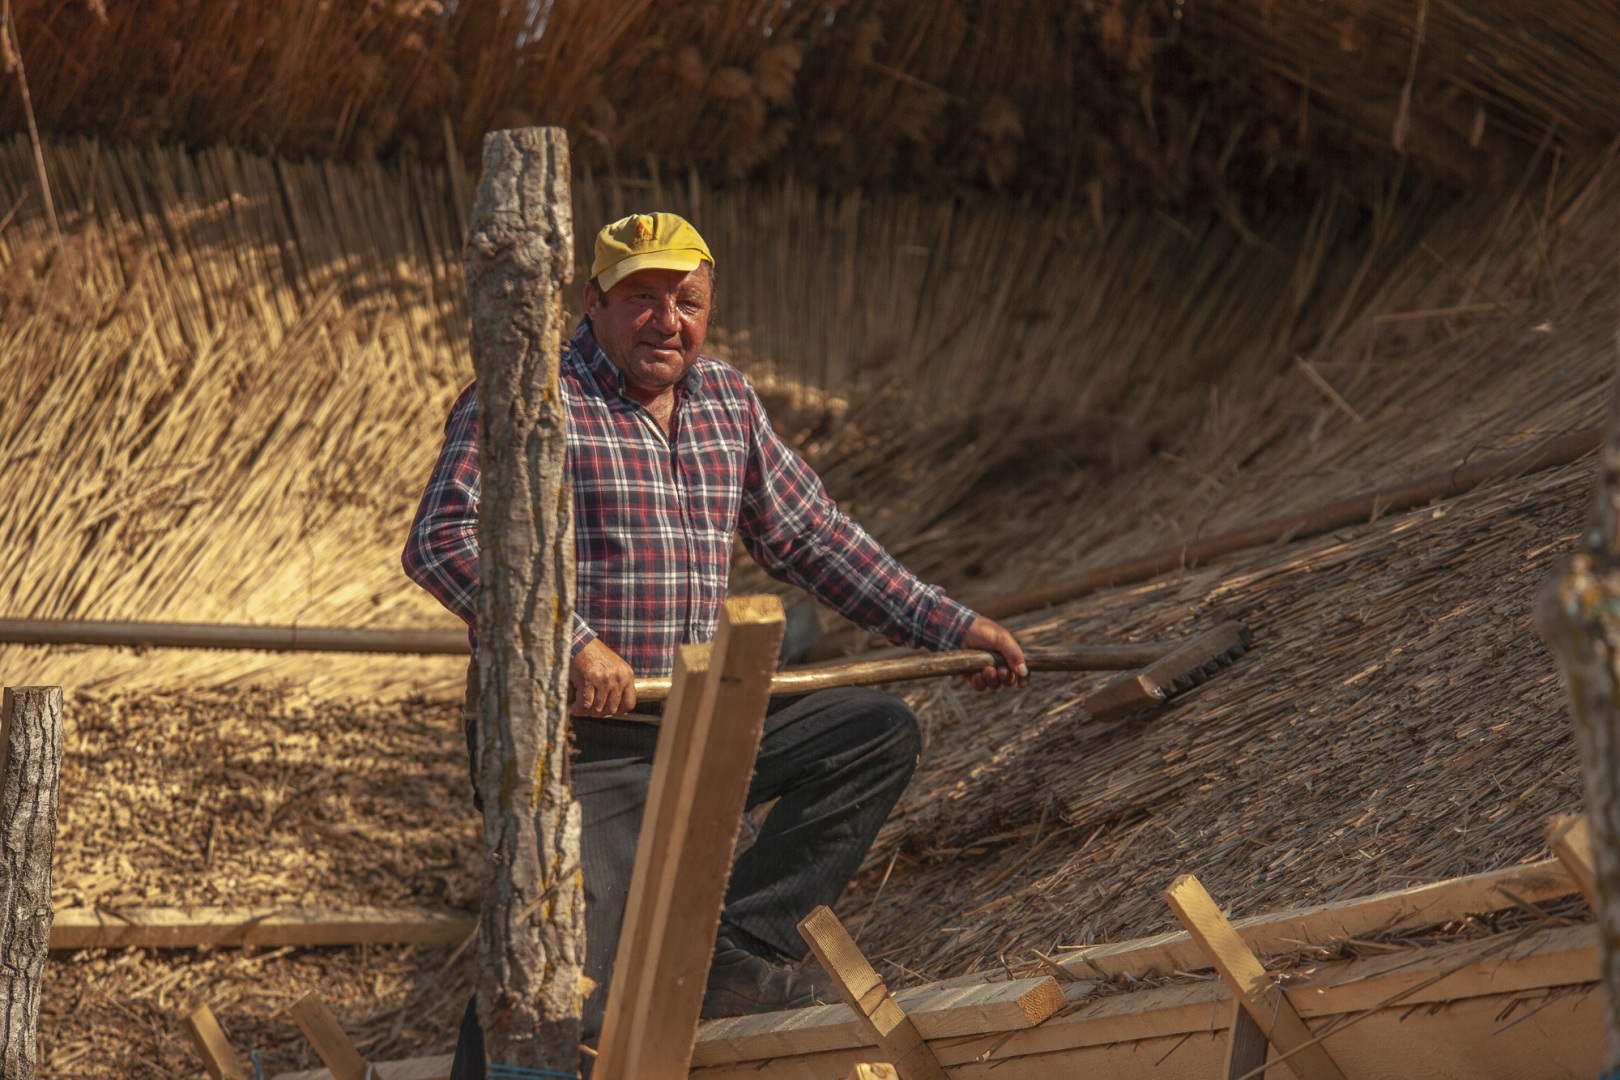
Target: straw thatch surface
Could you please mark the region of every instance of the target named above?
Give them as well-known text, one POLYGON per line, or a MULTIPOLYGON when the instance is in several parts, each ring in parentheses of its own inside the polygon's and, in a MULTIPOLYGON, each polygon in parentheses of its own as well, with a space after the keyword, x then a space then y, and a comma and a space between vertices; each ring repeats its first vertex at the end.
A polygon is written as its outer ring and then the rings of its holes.
MULTIPOLYGON (((1067 0, 857 0, 788 4, 727 0, 650 3, 441 4, 432 0, 263 0, 253 3, 16 0, 13 28, 43 130, 206 146, 220 140, 260 152, 354 158, 398 150, 442 158, 447 140, 467 153, 486 130, 543 122, 567 127, 581 161, 640 174, 650 168, 736 178, 791 171, 814 182, 947 190, 976 186, 1037 192, 1050 200, 1211 202, 1231 212, 1294 198, 1298 182, 1322 192, 1348 180, 1368 196, 1402 157, 1451 180, 1512 182, 1543 140, 1585 157, 1616 136, 1620 86, 1611 59, 1620 41, 1620 15, 1598 1, 1341 0, 1298 6, 1259 0, 1121 0, 1077 5, 1067 0)), ((21 96, 0 93, 0 132, 24 129, 21 96)), ((13 75, 9 52, 0 55, 0 74, 13 75)))
MULTIPOLYGON (((221 150, 198 154, 71 143, 50 154, 68 234, 59 250, 27 202, 0 231, 0 379, 15 405, 0 415, 0 451, 9 469, 0 524, 0 609, 10 616, 391 626, 449 625, 449 617, 398 572, 398 553, 453 396, 469 377, 452 181, 427 169, 298 165, 221 150)), ((825 469, 833 490, 923 569, 954 587, 965 583, 949 536, 1024 538, 975 523, 987 479, 1076 495, 1099 475, 1195 428, 1218 379, 1265 380, 1372 291, 1359 267, 1387 263, 1433 207, 1404 207, 1381 219, 1382 241, 1373 247, 1358 210, 1329 199, 1308 219, 1271 222, 1266 243, 1249 243, 1218 219, 1186 225, 1147 213, 1104 220, 996 204, 964 206, 905 198, 829 199, 791 185, 761 192, 631 187, 582 178, 576 201, 582 230, 637 205, 687 209, 710 236, 722 271, 717 349, 759 375, 785 432, 825 469), (1024 402, 1043 401, 1033 422, 1024 402)), ((460 660, 1 648, 0 663, 12 681, 131 688, 292 680, 320 694, 450 692, 461 682, 460 660)), ((18 206, 32 185, 26 144, 15 140, 0 161, 0 205, 18 206)))
MULTIPOLYGON (((913 692, 931 741, 921 772, 841 911, 893 980, 1028 963, 1033 950, 1146 933, 1169 924, 1158 893, 1176 872, 1194 869, 1238 913, 1354 894, 1540 856, 1541 818, 1577 804, 1577 778, 1548 658, 1529 632, 1529 597, 1584 518, 1589 465, 1504 482, 1433 508, 1233 557, 1162 581, 1106 593, 1023 620, 1037 641, 1178 635, 1231 616, 1255 627, 1256 652, 1162 716, 1091 730, 1075 725, 1084 683, 1047 677, 1024 695, 977 697, 946 683, 913 692)), ((988 258, 1016 232, 931 254, 966 276, 929 315, 905 313, 935 372, 903 385, 936 406, 942 378, 962 379, 983 407, 906 412, 895 397, 795 385, 789 375, 881 387, 895 369, 808 367, 837 337, 794 343, 789 319, 745 339, 764 296, 727 313, 731 347, 775 362, 778 402, 836 488, 873 511, 910 560, 981 596, 1043 582, 1181 537, 1205 534, 1598 420, 1613 364, 1615 177, 1566 178, 1548 193, 1388 218, 1381 246, 1334 244, 1301 227, 1291 248, 1243 247, 1217 228, 1156 247, 1144 219, 1070 293, 1032 271, 1011 294, 1048 287, 1040 308, 1009 305, 998 324, 1024 335, 1019 361, 1046 365, 1016 393, 1049 399, 1037 426, 992 392, 1013 364, 973 366, 995 335, 953 315, 982 287, 943 251, 988 258), (1333 402, 1290 357, 1293 346, 1337 392, 1333 402)), ((246 691, 79 695, 70 711, 61 902, 470 901, 474 874, 452 702, 406 699, 382 708, 246 691)), ((313 1062, 280 1007, 318 986, 370 1051, 387 1057, 446 1048, 467 977, 465 953, 339 949, 266 957, 91 953, 52 967, 47 1045, 54 1075, 157 1077, 195 1067, 179 1031, 180 1003, 210 998, 239 1043, 267 1050, 272 1068, 313 1062)), ((231 545, 264 543, 271 554, 310 542, 264 513, 251 535, 208 536, 231 526, 228 511, 205 501, 109 561, 166 613, 209 602, 214 589, 140 560, 171 542, 225 567, 231 545)), ((368 661, 226 668, 154 655, 120 659, 119 681, 300 672, 330 688, 404 688, 404 678, 368 661)), ((391 564, 401 522, 371 524, 350 544, 321 542, 312 562, 369 590, 391 564)), ((817 247, 812 224, 775 209, 823 281, 868 287, 856 240, 834 231, 817 247)), ((192 466, 216 501, 271 464, 210 440, 237 473, 192 466)), ((377 295, 422 284, 415 262, 342 264, 377 295)), ((338 289, 332 307, 383 333, 410 314, 338 289)), ((737 292, 747 296, 773 248, 745 246, 728 237, 737 292)), ((69 489, 97 498, 128 470, 102 469, 87 451, 69 489)), ((702 192, 708 211, 756 225, 776 203, 729 203, 702 192)), ((250 598, 262 554, 248 547, 222 594, 250 598)), ((53 322, 5 320, 47 341, 83 323, 58 312, 53 322)), ((67 599, 79 604, 136 601, 91 579, 67 599)), ((367 492, 407 483, 380 449, 367 492)), ((455 385, 423 374, 408 392, 437 406, 455 385)), ((368 200, 354 197, 343 226, 369 237, 368 200)), ((897 231, 882 268, 899 268, 916 233, 897 231)), ((384 380, 368 381, 370 409, 399 409, 384 380)), ((417 602, 397 585, 379 606, 392 619, 417 602)), ((26 463, 31 442, 19 423, 4 450, 26 463)), ((343 192, 352 174, 326 169, 316 191, 343 192)), ((309 621, 366 617, 345 599, 309 621)), ((286 366, 307 378, 345 371, 339 350, 327 367, 286 366)), ((379 427, 401 457, 432 451, 379 427)), ((101 504, 111 533, 135 502, 101 504)), ((200 387, 208 366, 164 360, 200 387)), ((37 655, 14 649, 0 657, 9 674, 37 655)), ((188 294, 153 284, 136 304, 188 294)), ((281 380, 286 406, 304 411, 294 379, 281 380)), ((432 433, 433 407, 400 413, 432 433)), ((241 360, 231 385, 255 386, 241 360)), ((408 373, 438 370, 391 355, 408 373)))

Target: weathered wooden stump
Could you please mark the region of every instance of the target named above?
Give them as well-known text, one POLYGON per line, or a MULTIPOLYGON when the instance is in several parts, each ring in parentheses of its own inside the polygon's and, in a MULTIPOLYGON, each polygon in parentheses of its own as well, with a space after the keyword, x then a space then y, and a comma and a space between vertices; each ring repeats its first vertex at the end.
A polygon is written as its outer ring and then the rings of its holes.
POLYGON ((559 288, 572 278, 573 243, 567 143, 562 129, 494 131, 485 138, 482 176, 469 226, 465 262, 470 307, 472 352, 479 391, 479 451, 482 477, 479 518, 480 783, 487 859, 483 893, 479 1006, 489 1063, 576 1072, 579 1064, 580 1015, 588 987, 584 974, 584 897, 579 865, 581 814, 568 783, 567 692, 574 582, 574 540, 570 491, 564 476, 566 416, 557 381, 562 313, 559 288))
POLYGON ((1591 829, 1597 915, 1601 931, 1603 980, 1606 993, 1606 1077, 1620 1077, 1620 398, 1618 394, 1609 432, 1601 449, 1594 513, 1573 554, 1565 560, 1541 596, 1537 614, 1538 628, 1553 650, 1565 679, 1580 754, 1586 807, 1591 829))
POLYGON ((33 1080, 38 1064, 38 1026, 43 974, 52 920, 51 881, 62 743, 62 693, 59 687, 6 688, 0 701, 0 1080, 33 1080))

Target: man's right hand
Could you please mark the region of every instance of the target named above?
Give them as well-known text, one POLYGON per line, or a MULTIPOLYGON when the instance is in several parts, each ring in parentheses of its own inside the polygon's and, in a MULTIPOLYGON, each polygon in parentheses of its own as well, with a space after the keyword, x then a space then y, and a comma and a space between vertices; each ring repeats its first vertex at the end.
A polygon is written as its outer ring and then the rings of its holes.
POLYGON ((572 693, 571 714, 598 718, 619 715, 632 709, 637 701, 634 683, 634 672, 627 662, 599 639, 594 639, 573 656, 570 666, 570 686, 572 693))

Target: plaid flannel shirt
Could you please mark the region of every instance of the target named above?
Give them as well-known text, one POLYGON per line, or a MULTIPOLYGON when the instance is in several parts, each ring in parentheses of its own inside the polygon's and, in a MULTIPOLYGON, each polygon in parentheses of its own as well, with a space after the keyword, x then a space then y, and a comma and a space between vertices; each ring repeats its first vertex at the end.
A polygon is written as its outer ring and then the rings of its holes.
MULTIPOLYGON (((777 438, 751 385, 738 371, 719 361, 700 356, 679 386, 672 441, 643 407, 623 394, 623 375, 600 349, 587 323, 582 323, 561 356, 560 383, 568 409, 567 466, 574 502, 577 580, 573 635, 575 653, 598 636, 644 678, 669 675, 678 644, 712 640, 726 593, 734 532, 765 571, 810 593, 845 616, 898 644, 939 649, 958 647, 975 613, 915 577, 836 506, 811 468, 777 438)), ((472 628, 479 580, 476 531, 479 493, 476 386, 468 386, 451 410, 440 455, 415 517, 403 557, 406 573, 472 628)))

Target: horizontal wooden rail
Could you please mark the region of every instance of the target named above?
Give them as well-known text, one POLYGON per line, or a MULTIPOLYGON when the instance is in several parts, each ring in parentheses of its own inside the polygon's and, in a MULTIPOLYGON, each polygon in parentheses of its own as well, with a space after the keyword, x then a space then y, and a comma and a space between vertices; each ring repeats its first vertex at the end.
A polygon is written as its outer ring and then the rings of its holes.
POLYGON ((267 907, 249 908, 138 908, 68 908, 56 910, 49 941, 51 950, 132 947, 182 948, 244 946, 342 946, 362 944, 458 945, 472 933, 477 923, 470 915, 366 908, 312 909, 267 907))
POLYGON ((288 652, 339 652, 470 655, 470 646, 466 630, 395 630, 229 624, 23 619, 0 619, 0 643, 47 645, 76 645, 210 649, 237 649, 288 652))

